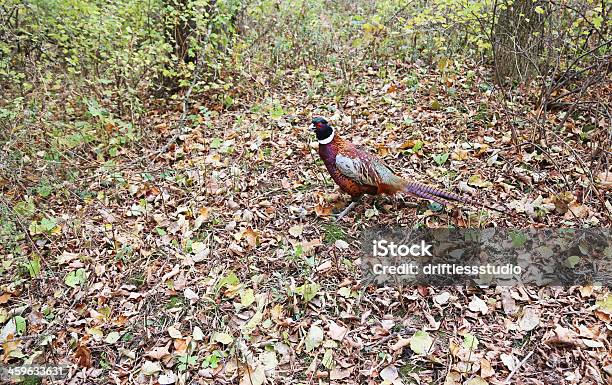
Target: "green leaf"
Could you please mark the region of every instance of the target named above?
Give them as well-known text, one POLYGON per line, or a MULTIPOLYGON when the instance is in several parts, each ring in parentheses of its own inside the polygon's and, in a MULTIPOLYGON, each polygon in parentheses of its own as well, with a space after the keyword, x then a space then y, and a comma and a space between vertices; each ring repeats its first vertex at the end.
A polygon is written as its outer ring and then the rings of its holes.
POLYGON ((415 353, 420 354, 427 354, 431 348, 433 340, 426 331, 417 331, 410 339, 410 347, 415 353))
POLYGON ((167 233, 164 229, 160 227, 156 227, 155 229, 158 234, 158 235, 163 236, 167 234, 167 233))
POLYGON ((607 294, 605 298, 596 301, 596 306, 603 312, 607 314, 612 315, 612 294, 607 294))
POLYGON ((564 261, 564 265, 569 268, 573 268, 579 263, 581 259, 579 256, 574 255, 569 257, 564 261))
POLYGON ((18 202, 15 206, 14 209, 17 213, 24 216, 29 218, 30 217, 35 213, 35 206, 32 200, 28 199, 27 200, 18 202))
POLYGON ((345 287, 341 287, 338 291, 338 295, 339 295, 345 298, 349 298, 351 294, 351 291, 349 287, 343 286, 345 287))
POLYGON ((539 14, 544 14, 545 12, 545 11, 542 7, 538 6, 535 7, 535 12, 539 14))
POLYGON ((20 335, 23 335, 26 330, 27 324, 25 319, 21 316, 15 316, 13 319, 15 323, 16 333, 20 335))
POLYGON ((243 290, 240 292, 241 304, 245 307, 247 307, 251 305, 255 300, 254 293, 253 289, 245 289, 247 290, 243 290))
POLYGON ((52 218, 44 218, 40 221, 40 225, 45 231, 49 232, 54 229, 57 224, 57 220, 55 218, 51 217, 52 218))
POLYGON ((331 349, 326 349, 326 350, 321 362, 324 367, 328 369, 332 369, 333 365, 333 353, 331 349))
POLYGON ((38 256, 34 256, 33 259, 23 265, 27 268, 31 278, 37 278, 40 273, 41 268, 40 259, 38 256))
POLYGON ((488 181, 482 179, 481 175, 476 174, 469 177, 468 182, 468 184, 474 186, 484 188, 491 187, 492 183, 488 181))
POLYGON ((81 268, 77 269, 79 270, 69 272, 65 277, 64 281, 67 286, 74 288, 85 283, 87 279, 85 269, 81 268))
POLYGON ((600 15, 598 16, 593 18, 592 21, 593 25, 598 29, 600 29, 602 25, 603 19, 604 18, 600 15))
POLYGON ((218 290, 225 286, 233 286, 237 285, 241 282, 240 281, 233 271, 230 271, 225 277, 221 279, 217 285, 217 290, 218 290))
POLYGON ((473 351, 477 349, 479 342, 479 340, 473 335, 469 333, 464 334, 463 346, 466 348, 473 351))
POLYGON ((214 137, 212 140, 210 145, 211 149, 217 149, 221 147, 222 143, 222 139, 217 137, 214 137))
POLYGON ((424 144, 421 140, 417 140, 414 144, 412 148, 412 153, 418 153, 416 152, 420 151, 424 144))
POLYGON ((105 342, 109 344, 113 344, 117 342, 118 341, 120 337, 120 333, 116 332, 112 332, 108 334, 105 340, 105 342))
POLYGON ((436 163, 440 166, 444 164, 448 160, 449 156, 449 153, 445 153, 441 154, 437 154, 432 156, 432 157, 436 163))
POLYGON ((46 198, 52 193, 52 186, 47 184, 43 184, 37 188, 37 192, 41 197, 46 198))
POLYGON ((514 231, 509 234, 512 241, 512 245, 514 248, 518 248, 523 246, 527 241, 527 236, 523 233, 519 231, 514 231))
POLYGON ((296 292, 301 295, 306 302, 310 302, 318 293, 320 287, 319 285, 315 283, 310 283, 312 284, 305 284, 301 286, 296 288, 296 292))

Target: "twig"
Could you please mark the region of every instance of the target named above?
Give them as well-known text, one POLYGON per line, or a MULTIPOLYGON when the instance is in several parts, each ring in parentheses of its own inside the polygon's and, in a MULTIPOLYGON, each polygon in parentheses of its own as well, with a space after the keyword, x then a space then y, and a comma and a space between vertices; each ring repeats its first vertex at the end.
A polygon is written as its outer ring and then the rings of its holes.
POLYGON ((531 356, 534 352, 533 349, 532 351, 528 353, 518 365, 513 369, 504 382, 505 384, 509 384, 511 379, 517 372, 525 363, 531 356))

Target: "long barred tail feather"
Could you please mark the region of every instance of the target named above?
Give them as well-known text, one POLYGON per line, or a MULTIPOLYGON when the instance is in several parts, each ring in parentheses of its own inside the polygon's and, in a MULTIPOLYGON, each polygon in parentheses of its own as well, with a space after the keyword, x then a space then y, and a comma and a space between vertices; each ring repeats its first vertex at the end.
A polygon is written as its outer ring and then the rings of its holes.
POLYGON ((463 203, 476 207, 482 207, 502 213, 506 213, 506 211, 502 209, 493 207, 483 203, 478 202, 470 198, 465 197, 455 193, 447 192, 438 188, 415 182, 410 182, 406 181, 403 191, 407 193, 431 200, 443 205, 447 205, 448 204, 447 200, 463 203))

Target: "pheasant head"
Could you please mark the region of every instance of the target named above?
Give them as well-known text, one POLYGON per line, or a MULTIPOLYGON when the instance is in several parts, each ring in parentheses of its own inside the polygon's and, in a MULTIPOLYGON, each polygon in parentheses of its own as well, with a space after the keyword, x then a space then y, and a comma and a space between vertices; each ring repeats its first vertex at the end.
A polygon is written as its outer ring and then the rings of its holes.
POLYGON ((319 144, 329 144, 333 139, 335 134, 334 130, 323 117, 316 117, 312 119, 312 124, 310 127, 311 130, 315 132, 319 144))

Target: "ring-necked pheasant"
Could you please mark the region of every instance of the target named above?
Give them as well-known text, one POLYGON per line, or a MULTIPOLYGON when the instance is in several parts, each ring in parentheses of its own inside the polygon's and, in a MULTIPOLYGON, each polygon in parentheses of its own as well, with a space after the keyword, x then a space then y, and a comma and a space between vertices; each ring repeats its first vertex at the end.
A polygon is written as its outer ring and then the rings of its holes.
POLYGON ((503 210, 479 203, 472 199, 423 184, 409 181, 397 175, 380 159, 340 137, 324 118, 315 117, 310 128, 315 132, 319 145, 319 154, 332 178, 340 188, 351 196, 351 203, 338 216, 336 220, 339 220, 352 210, 363 195, 367 194, 371 195, 405 193, 431 200, 446 206, 450 200, 471 205, 477 207, 485 207, 489 209, 504 213, 503 210))

